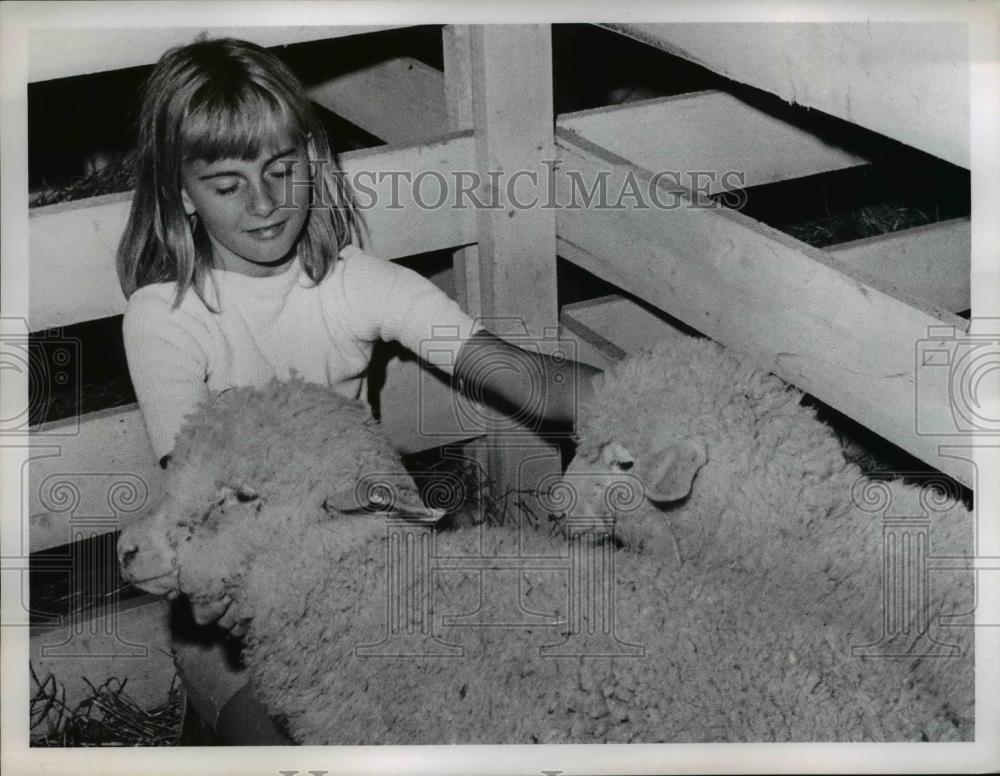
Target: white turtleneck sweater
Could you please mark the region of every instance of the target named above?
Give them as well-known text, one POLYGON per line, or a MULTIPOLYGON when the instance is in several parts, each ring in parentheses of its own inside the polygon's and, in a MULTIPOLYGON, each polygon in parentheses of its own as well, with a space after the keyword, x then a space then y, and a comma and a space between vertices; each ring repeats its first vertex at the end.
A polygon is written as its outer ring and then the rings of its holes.
POLYGON ((214 269, 204 295, 221 312, 213 314, 193 291, 187 291, 179 307, 172 309, 177 286, 173 282, 148 285, 131 295, 124 315, 123 335, 130 374, 152 446, 158 460, 172 449, 185 415, 209 392, 237 386, 261 385, 273 378, 288 379, 293 369, 304 380, 327 385, 349 398, 360 398, 372 350, 377 339, 395 340, 451 374, 460 345, 472 335, 475 323, 454 301, 417 272, 348 246, 327 276, 315 286, 295 259, 278 275, 260 278, 214 269), (432 348, 420 344, 434 338, 432 348))

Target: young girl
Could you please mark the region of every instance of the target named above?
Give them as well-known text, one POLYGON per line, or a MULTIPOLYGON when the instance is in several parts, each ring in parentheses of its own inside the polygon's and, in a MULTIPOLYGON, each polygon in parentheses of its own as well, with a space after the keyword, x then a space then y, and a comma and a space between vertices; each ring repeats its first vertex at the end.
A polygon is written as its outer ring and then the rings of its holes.
MULTIPOLYGON (((144 86, 139 116, 137 182, 130 217, 118 251, 117 271, 128 303, 122 327, 131 378, 155 455, 164 467, 183 418, 210 391, 288 378, 293 370, 306 380, 328 385, 351 398, 359 398, 375 340, 396 340, 412 350, 433 336, 433 327, 446 326, 460 336, 450 339, 453 354, 435 344, 441 367, 472 389, 494 395, 516 408, 528 406, 540 374, 548 392, 544 419, 569 426, 574 419, 577 370, 517 349, 475 326, 459 306, 418 273, 360 250, 360 224, 322 128, 299 81, 277 57, 256 45, 231 39, 201 41, 165 53, 144 86), (556 369, 570 379, 544 381, 547 371, 556 369)), ((239 675, 223 662, 221 649, 178 645, 177 664, 194 705, 223 738, 235 743, 274 743, 283 740, 239 675)), ((198 623, 215 622, 239 635, 242 625, 232 621, 225 603, 193 611, 198 623)))

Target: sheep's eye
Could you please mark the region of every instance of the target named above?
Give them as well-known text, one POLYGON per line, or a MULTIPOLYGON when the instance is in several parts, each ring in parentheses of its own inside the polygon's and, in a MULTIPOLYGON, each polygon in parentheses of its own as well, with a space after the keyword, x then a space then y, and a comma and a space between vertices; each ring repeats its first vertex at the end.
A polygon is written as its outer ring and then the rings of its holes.
POLYGON ((634 462, 630 460, 626 460, 624 461, 620 461, 616 463, 617 468, 623 471, 627 471, 633 468, 634 462))
POLYGON ((243 489, 239 489, 236 493, 237 500, 241 503, 248 503, 257 500, 258 496, 256 493, 243 489))

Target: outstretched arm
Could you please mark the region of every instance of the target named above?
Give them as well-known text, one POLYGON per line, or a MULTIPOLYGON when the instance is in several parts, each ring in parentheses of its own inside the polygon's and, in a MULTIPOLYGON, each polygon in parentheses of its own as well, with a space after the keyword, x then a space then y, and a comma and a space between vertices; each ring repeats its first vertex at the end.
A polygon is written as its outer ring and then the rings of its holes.
POLYGON ((544 424, 555 430, 573 431, 576 426, 579 406, 595 389, 594 378, 603 372, 587 364, 565 358, 530 352, 507 342, 481 328, 461 346, 453 372, 458 389, 474 396, 486 394, 492 404, 511 412, 527 411, 539 415, 544 424))
POLYGON ((473 396, 488 395, 488 403, 501 409, 532 412, 551 430, 572 430, 575 426, 578 401, 592 393, 591 379, 601 371, 578 362, 530 352, 508 343, 483 328, 475 329, 476 321, 460 309, 456 302, 414 270, 372 256, 350 246, 340 253, 346 263, 344 277, 346 312, 355 337, 362 340, 396 340, 434 365, 452 374, 455 382, 473 396))

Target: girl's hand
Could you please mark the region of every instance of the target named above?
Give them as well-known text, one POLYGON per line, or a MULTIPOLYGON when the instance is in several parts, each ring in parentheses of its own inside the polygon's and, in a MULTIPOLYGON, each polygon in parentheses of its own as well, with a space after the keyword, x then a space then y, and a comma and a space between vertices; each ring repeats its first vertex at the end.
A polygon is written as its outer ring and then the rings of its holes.
POLYGON ((538 397, 533 393, 541 385, 545 393, 541 419, 552 425, 573 430, 576 426, 579 405, 595 392, 594 378, 604 373, 599 368, 567 359, 558 359, 520 349, 485 330, 479 330, 462 347, 457 357, 454 374, 474 396, 486 390, 516 412, 538 405, 538 397))

